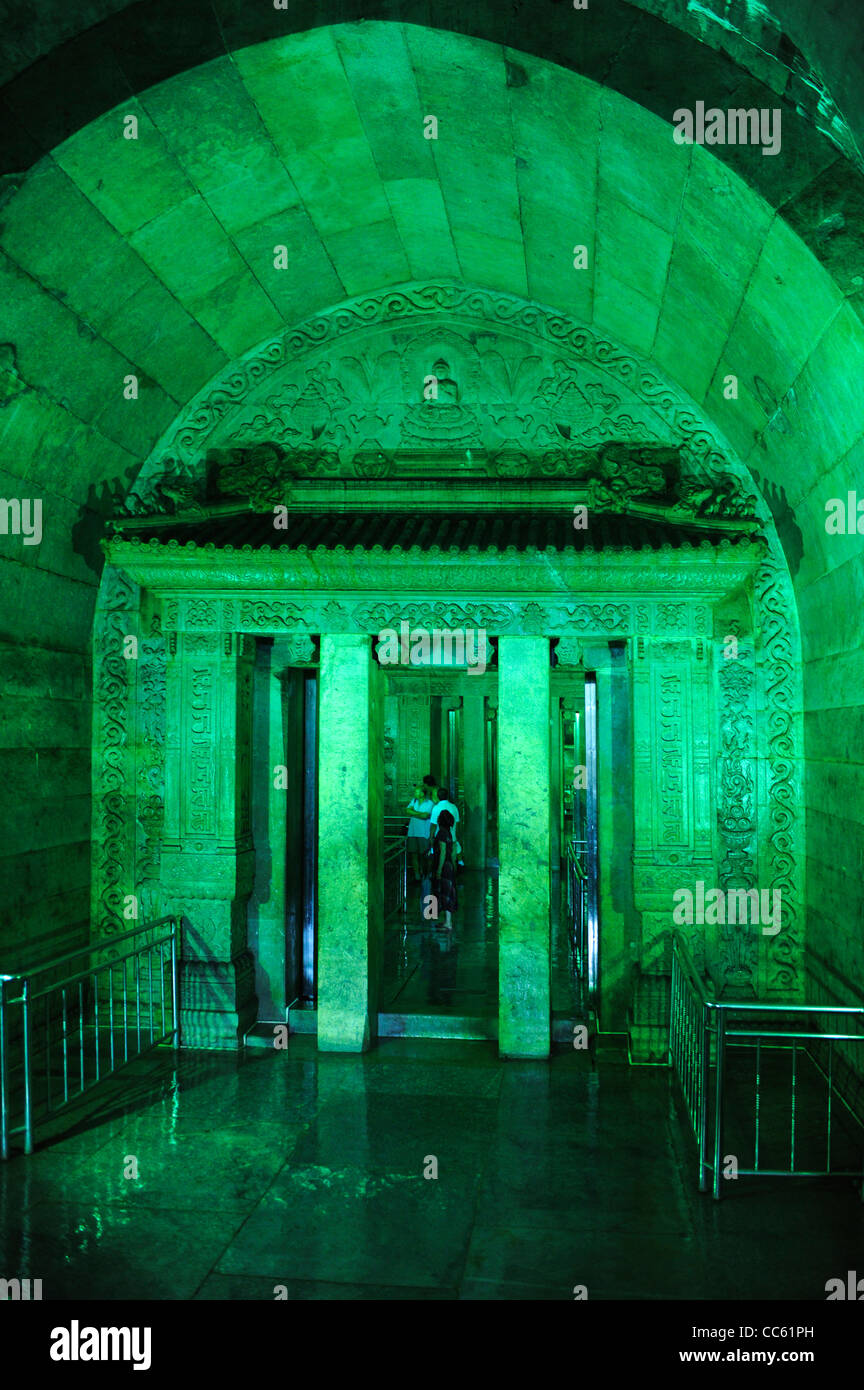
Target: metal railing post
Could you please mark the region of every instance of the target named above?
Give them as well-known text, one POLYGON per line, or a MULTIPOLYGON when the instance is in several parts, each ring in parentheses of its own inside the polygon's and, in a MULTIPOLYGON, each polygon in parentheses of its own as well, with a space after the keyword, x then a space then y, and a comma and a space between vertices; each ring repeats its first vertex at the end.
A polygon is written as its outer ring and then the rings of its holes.
POLYGON ((112 963, 109 969, 109 1027, 110 1049, 110 1065, 112 1072, 114 1068, 114 968, 112 963))
POLYGON ((165 970, 166 962, 164 946, 164 941, 159 948, 159 972, 160 994, 160 1036, 164 1036, 165 1032, 165 970))
POLYGON ((720 1200, 720 1177, 722 1146, 724 1085, 725 1081, 725 1015, 722 1006, 714 1009, 716 1014, 716 1063, 715 1086, 715 1123, 713 1169, 713 1196, 715 1200, 720 1200))
POLYGON ((63 1059, 64 1097, 64 1103, 68 1102, 69 1096, 68 1065, 68 1016, 67 993, 65 988, 62 988, 62 1025, 63 1059))
POLYGON ((23 980, 22 999, 22 1013, 24 1072, 24 1089, 25 1111, 24 1118, 25 1154, 30 1155, 33 1151, 32 1083, 31 1072, 31 1058, 29 978, 23 980))
POLYGON ((153 963, 153 949, 152 945, 147 954, 148 968, 149 1021, 150 1039, 151 1046, 154 1040, 153 1013, 153 977, 152 973, 153 963))
MULTIPOLYGON (((61 1040, 58 1057, 62 1065, 63 1105, 70 1103, 70 1075, 73 1065, 78 1073, 78 1095, 98 1085, 115 1067, 115 972, 122 967, 124 975, 122 990, 124 1044, 123 1060, 128 1062, 129 1004, 134 985, 135 1029, 139 1056, 145 1043, 151 1047, 173 1036, 179 1046, 179 964, 182 920, 167 916, 145 928, 136 929, 110 940, 115 952, 120 943, 133 943, 121 958, 93 963, 106 948, 104 941, 63 954, 25 974, 0 975, 0 1159, 7 1159, 12 1137, 23 1133, 25 1155, 34 1152, 34 1133, 45 1113, 55 1113, 52 1064, 53 1060, 52 1007, 57 996, 61 1040), (153 956, 157 949, 163 962, 165 946, 171 948, 173 1012, 172 1028, 156 1037, 153 956), (10 1025, 12 1004, 22 1006, 20 1041, 15 1034, 16 1063, 10 1062, 10 1025), (91 1075, 86 1055, 88 999, 92 996, 94 1043, 94 1067, 91 1075), (109 1045, 104 1048, 100 1029, 106 1025, 100 994, 102 978, 107 975, 109 1045), (143 999, 141 957, 147 955, 147 996, 148 1018, 142 1031, 143 999), (84 959, 88 963, 81 971, 56 979, 57 966, 84 959), (163 930, 158 942, 137 943, 157 927, 163 930), (23 1073, 23 1124, 17 1082, 18 1072, 23 1073), (73 1027, 77 1033, 77 1067, 73 1053, 73 1027), (44 1007, 44 1035, 38 1009, 44 1007), (45 1094, 40 1090, 44 1064, 45 1094)), ((159 989, 163 1024, 165 1001, 164 968, 160 970, 159 989)))
POLYGON ((833 1067, 833 1039, 828 1044, 829 1049, 827 1087, 826 1146, 826 1171, 830 1173, 831 1167, 831 1133, 832 1111, 833 1067))
POLYGON ((171 934, 172 1007, 172 1014, 174 1046, 179 1048, 181 1039, 179 1013, 179 955, 182 942, 181 934, 181 917, 176 917, 173 922, 173 928, 171 934))
POLYGON ((4 1160, 8 1158, 8 1136, 9 1114, 8 1089, 8 1074, 6 1040, 6 1001, 7 981, 5 977, 0 977, 0 1159, 4 1160))
POLYGON ((50 1113, 53 1104, 51 1078, 51 1040, 50 1019, 49 996, 45 996, 45 1066, 47 1101, 47 1108, 50 1113))
POLYGON ((101 1078, 100 1061, 99 1022, 98 991, 99 987, 98 974, 98 970, 93 973, 92 979, 93 983, 94 1013, 95 1049, 95 1077, 97 1081, 101 1078))
POLYGON ((78 988, 78 1017, 79 1053, 80 1094, 83 1094, 85 1087, 85 1060, 84 1037, 84 1006, 83 981, 79 979, 78 988))
POLYGON ((706 1154, 707 1142, 710 1066, 709 1015, 708 1004, 703 1002, 701 1020, 699 1061, 700 1073, 700 1096, 698 1141, 699 1151, 699 1190, 705 1192, 708 1186, 706 1171, 706 1154))

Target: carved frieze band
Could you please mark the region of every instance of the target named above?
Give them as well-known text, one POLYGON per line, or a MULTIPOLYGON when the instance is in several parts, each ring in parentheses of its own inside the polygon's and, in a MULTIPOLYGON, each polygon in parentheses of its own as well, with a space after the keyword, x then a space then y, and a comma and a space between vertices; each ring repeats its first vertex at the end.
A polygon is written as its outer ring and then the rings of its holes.
POLYGON ((225 611, 230 602, 232 616, 242 632, 265 635, 365 631, 374 636, 386 629, 398 629, 405 620, 412 629, 484 629, 489 634, 561 634, 624 637, 637 633, 677 636, 704 634, 709 630, 711 609, 705 602, 636 602, 617 594, 598 602, 518 602, 463 599, 445 600, 353 600, 306 596, 301 599, 277 599, 253 593, 235 602, 214 599, 204 602, 197 596, 166 599, 163 604, 165 631, 185 631, 187 650, 216 651, 225 623, 225 611))

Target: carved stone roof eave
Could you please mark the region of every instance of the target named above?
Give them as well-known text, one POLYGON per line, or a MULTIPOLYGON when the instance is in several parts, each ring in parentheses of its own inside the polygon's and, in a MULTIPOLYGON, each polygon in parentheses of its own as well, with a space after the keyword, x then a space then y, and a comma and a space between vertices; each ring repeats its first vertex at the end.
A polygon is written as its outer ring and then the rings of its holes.
POLYGON ((108 561, 128 574, 133 581, 155 593, 206 592, 217 589, 243 593, 258 589, 271 592, 277 587, 314 590, 393 591, 394 580, 408 589, 441 589, 441 561, 449 563, 448 587, 463 592, 539 592, 557 596, 624 589, 653 594, 692 588, 707 596, 720 597, 743 584, 754 575, 765 554, 765 543, 759 539, 722 540, 718 543, 667 545, 656 550, 582 551, 566 554, 552 547, 477 551, 438 547, 384 550, 381 546, 344 548, 232 547, 166 541, 110 540, 103 544, 108 561))

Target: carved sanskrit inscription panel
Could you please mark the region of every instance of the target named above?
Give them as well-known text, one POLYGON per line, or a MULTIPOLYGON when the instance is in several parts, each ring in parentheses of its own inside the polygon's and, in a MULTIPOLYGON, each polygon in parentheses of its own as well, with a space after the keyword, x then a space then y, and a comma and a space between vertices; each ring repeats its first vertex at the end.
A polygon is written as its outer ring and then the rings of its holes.
POLYGON ((184 798, 185 828, 189 834, 212 835, 216 833, 214 770, 214 741, 215 733, 213 699, 214 672, 211 667, 193 665, 183 674, 187 683, 186 703, 189 713, 189 745, 186 762, 189 770, 188 796, 184 798))

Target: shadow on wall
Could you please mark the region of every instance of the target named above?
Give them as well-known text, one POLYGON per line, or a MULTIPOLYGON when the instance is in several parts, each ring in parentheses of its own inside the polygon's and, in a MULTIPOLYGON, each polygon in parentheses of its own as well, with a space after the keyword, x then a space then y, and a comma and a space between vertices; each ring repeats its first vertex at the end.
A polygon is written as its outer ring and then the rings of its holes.
POLYGON ((795 519, 795 514, 788 501, 786 490, 762 478, 758 472, 753 471, 752 476, 761 494, 773 517, 778 535, 784 552, 792 579, 796 578, 804 552, 803 534, 795 519))
POLYGON ((116 478, 102 481, 98 486, 91 484, 88 489, 86 503, 79 509, 78 518, 71 530, 73 552, 82 558, 84 562, 97 578, 101 577, 105 559, 100 543, 105 533, 105 524, 108 519, 117 515, 139 470, 138 465, 133 465, 116 478))

